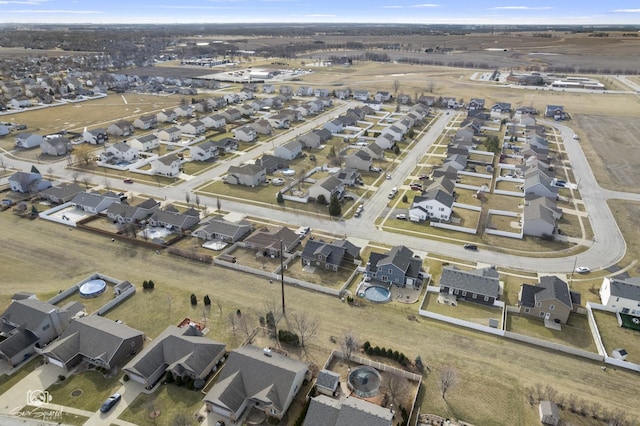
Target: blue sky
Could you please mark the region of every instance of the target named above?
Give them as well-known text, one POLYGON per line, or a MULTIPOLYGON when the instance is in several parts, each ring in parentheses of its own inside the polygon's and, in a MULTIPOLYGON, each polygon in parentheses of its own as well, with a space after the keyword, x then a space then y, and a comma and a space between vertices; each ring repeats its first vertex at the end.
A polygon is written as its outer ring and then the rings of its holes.
POLYGON ((640 0, 595 1, 591 0, 578 1, 574 0, 517 0, 450 0, 430 3, 409 0, 173 0, 0 0, 0 23, 215 23, 330 22, 391 23, 454 24, 567 24, 586 25, 609 24, 640 24, 640 0))

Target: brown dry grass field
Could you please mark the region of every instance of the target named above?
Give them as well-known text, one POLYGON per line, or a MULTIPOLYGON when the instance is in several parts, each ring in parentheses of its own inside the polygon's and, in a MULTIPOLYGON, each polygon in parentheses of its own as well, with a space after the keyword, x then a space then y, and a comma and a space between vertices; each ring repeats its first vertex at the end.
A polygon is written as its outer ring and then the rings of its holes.
MULTIPOLYGON (((599 364, 480 334, 428 320, 410 321, 406 317, 416 313, 417 306, 390 304, 353 308, 334 298, 290 287, 286 287, 287 314, 307 310, 319 323, 318 337, 311 342, 303 358, 316 365, 322 365, 330 350, 336 347, 328 338, 352 331, 361 341, 371 340, 391 346, 413 358, 418 355, 436 371, 440 365, 451 364, 458 370, 459 383, 450 391, 446 404, 439 398, 435 375, 426 377, 424 398, 418 401, 423 410, 461 418, 476 424, 537 424, 537 418, 526 402, 525 389, 539 382, 551 385, 560 392, 592 400, 592 389, 599 389, 598 399, 607 401, 608 406, 625 410, 635 416, 640 416, 634 394, 638 375, 619 369, 600 370, 599 364)), ((241 335, 231 333, 226 318, 238 309, 253 318, 280 297, 279 286, 271 286, 264 280, 215 266, 207 266, 118 242, 111 242, 108 238, 39 220, 29 221, 5 212, 0 213, 0 232, 3 236, 3 249, 0 253, 3 280, 0 289, 1 310, 5 308, 12 293, 19 291, 35 291, 41 295, 49 295, 97 271, 140 285, 143 280, 153 279, 157 286, 151 294, 140 292, 107 316, 120 319, 154 337, 165 327, 187 317, 202 319, 201 309, 193 309, 188 302, 189 294, 194 293, 200 299, 208 293, 214 302, 207 317, 212 328, 209 337, 227 342, 232 347, 242 341, 241 335)))

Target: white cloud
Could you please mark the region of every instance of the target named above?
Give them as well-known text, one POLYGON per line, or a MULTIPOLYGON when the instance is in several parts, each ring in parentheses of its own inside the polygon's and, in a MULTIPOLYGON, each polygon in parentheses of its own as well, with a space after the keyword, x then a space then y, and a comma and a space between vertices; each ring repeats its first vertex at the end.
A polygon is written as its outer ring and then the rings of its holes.
POLYGON ((618 10, 613 10, 612 13, 640 13, 640 9, 616 9, 618 10))
POLYGON ((522 6, 500 6, 496 7, 493 7, 488 10, 549 10, 553 9, 552 7, 542 6, 538 7, 522 6))
POLYGON ((0 5, 18 4, 23 5, 40 5, 44 3, 46 1, 32 0, 23 1, 13 0, 2 0, 1 2, 0 0, 0 5))
POLYGON ((304 17, 309 18, 331 18, 336 16, 337 15, 327 14, 312 14, 308 15, 303 15, 304 17))
POLYGON ((403 6, 399 5, 391 5, 383 6, 383 8, 388 9, 393 9, 414 8, 434 8, 441 7, 441 5, 439 4, 435 4, 427 3, 425 4, 419 4, 403 6))
POLYGON ((52 9, 25 9, 21 10, 8 10, 3 13, 21 14, 23 13, 44 14, 89 14, 101 14, 105 13, 101 11, 83 10, 74 10, 52 9))

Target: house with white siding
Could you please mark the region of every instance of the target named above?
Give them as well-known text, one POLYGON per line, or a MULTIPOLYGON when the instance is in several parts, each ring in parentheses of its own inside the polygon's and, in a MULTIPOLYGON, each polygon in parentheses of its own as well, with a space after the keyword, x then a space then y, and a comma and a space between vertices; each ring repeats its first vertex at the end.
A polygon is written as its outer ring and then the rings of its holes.
POLYGON ((170 154, 158 158, 152 161, 151 164, 152 171, 156 174, 161 175, 172 177, 177 176, 181 171, 181 159, 175 154, 170 154))
POLYGON ((148 134, 148 135, 136 137, 129 140, 129 145, 134 148, 141 152, 148 152, 160 146, 160 140, 156 135, 152 134, 148 134))

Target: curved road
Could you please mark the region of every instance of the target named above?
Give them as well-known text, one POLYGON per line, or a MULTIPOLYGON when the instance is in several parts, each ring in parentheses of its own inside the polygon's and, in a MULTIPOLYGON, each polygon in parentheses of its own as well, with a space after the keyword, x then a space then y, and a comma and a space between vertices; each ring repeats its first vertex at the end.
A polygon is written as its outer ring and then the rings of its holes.
MULTIPOLYGON (((225 210, 247 215, 272 219, 291 224, 309 226, 313 229, 370 241, 377 241, 392 245, 403 244, 415 250, 471 260, 504 267, 544 273, 570 273, 576 264, 594 269, 607 267, 617 262, 626 254, 626 243, 606 202, 609 198, 640 202, 640 195, 603 189, 598 184, 577 140, 573 139, 574 132, 567 126, 556 122, 542 122, 553 127, 560 133, 583 199, 596 238, 589 249, 579 254, 566 257, 542 258, 500 253, 482 249, 476 252, 464 250, 461 244, 437 241, 379 230, 374 224, 375 219, 383 214, 388 202, 387 195, 392 187, 400 187, 416 165, 412 159, 419 159, 440 135, 456 114, 442 114, 433 122, 431 127, 411 148, 416 155, 410 155, 397 165, 390 180, 385 180, 366 203, 362 217, 345 220, 331 220, 304 213, 299 213, 279 208, 275 202, 273 207, 263 207, 225 199, 223 205, 225 210)), ((223 161, 208 172, 184 181, 175 186, 163 187, 137 183, 128 186, 129 190, 158 198, 179 201, 185 199, 185 193, 190 192, 202 184, 223 174, 231 164, 240 164, 290 139, 292 135, 300 134, 318 126, 343 112, 354 103, 348 103, 338 107, 330 113, 304 123, 300 126, 276 138, 272 144, 264 143, 255 149, 229 161, 223 161)), ((55 175, 64 180, 71 181, 76 170, 66 169, 66 160, 50 165, 55 175)), ((4 162, 7 167, 29 171, 32 163, 5 157, 4 162)), ((201 205, 216 206, 216 199, 199 194, 201 205)), ((86 175, 95 179, 95 175, 86 175)))

